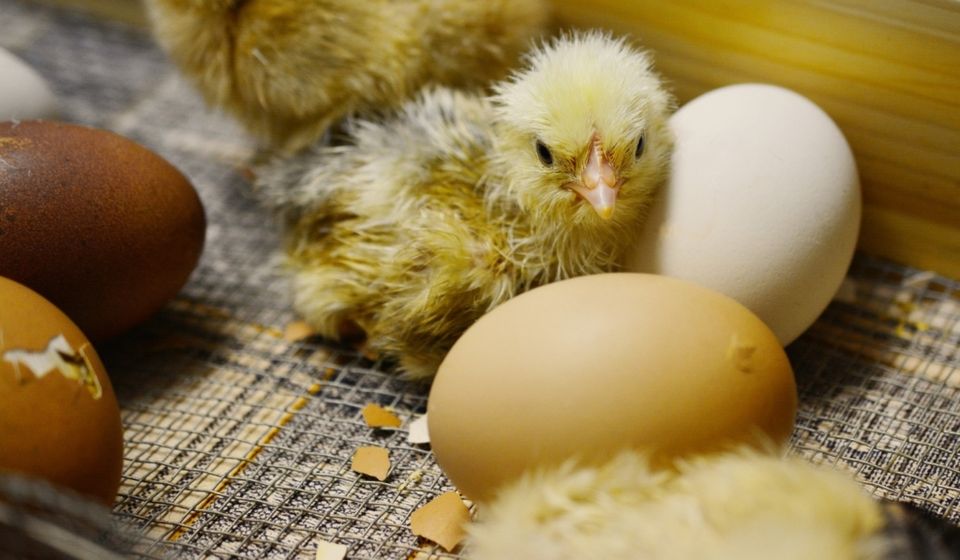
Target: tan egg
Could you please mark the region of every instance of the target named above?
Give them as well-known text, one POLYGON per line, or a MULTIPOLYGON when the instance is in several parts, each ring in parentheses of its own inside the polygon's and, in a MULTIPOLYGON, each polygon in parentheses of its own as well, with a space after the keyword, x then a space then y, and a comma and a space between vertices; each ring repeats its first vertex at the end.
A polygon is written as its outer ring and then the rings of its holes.
POLYGON ((167 161, 133 141, 107 131, 57 122, 32 121, 0 124, 0 275, 13 279, 42 294, 73 319, 92 340, 106 339, 144 320, 180 290, 197 263, 204 243, 205 219, 200 200, 189 181, 167 161))
POLYGON ((120 483, 123 445, 121 423, 117 401, 100 359, 88 340, 72 321, 48 301, 29 289, 8 279, 0 277, 0 471, 12 471, 38 477, 96 499, 108 505, 112 504, 120 483))
POLYGON ((438 370, 428 401, 429 435, 437 461, 456 486, 472 500, 488 501, 499 486, 531 468, 554 465, 570 458, 599 462, 625 447, 644 449, 661 459, 721 448, 735 441, 784 443, 792 431, 796 409, 796 391, 792 368, 774 333, 750 311, 730 298, 686 281, 647 274, 623 273, 582 277, 543 286, 514 298, 480 319, 455 344, 438 370))

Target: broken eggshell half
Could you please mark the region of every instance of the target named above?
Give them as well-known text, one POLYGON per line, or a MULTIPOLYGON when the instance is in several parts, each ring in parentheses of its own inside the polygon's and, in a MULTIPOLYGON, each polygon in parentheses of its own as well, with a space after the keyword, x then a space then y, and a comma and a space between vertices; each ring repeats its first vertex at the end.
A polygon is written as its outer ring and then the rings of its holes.
POLYGON ((55 485, 68 488, 108 505, 112 504, 120 483, 123 443, 119 409, 110 381, 96 352, 87 338, 68 317, 48 301, 29 288, 0 276, 0 471, 10 471, 44 479, 55 485))

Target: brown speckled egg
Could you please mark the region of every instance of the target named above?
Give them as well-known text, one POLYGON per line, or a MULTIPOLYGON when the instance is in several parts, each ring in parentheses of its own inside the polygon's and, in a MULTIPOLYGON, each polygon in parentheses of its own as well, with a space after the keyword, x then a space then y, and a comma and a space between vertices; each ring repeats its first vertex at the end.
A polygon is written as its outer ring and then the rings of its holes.
POLYGON ((0 123, 0 274, 35 289, 73 319, 92 340, 103 340, 146 319, 182 288, 200 257, 205 235, 205 217, 198 195, 186 177, 160 156, 132 141, 108 131, 57 122, 31 121, 0 123))
POLYGON ((108 505, 112 504, 120 483, 123 445, 119 408, 110 382, 95 349, 76 325, 50 302, 26 287, 4 278, 0 278, 0 471, 11 471, 37 477, 97 499, 108 505))

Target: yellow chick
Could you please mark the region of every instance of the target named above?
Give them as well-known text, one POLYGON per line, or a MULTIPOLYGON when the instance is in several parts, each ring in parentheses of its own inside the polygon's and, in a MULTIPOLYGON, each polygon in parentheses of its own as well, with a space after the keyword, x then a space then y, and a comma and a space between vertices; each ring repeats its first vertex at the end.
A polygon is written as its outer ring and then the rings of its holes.
POLYGON ((673 139, 666 123, 674 101, 652 69, 649 55, 611 36, 595 32, 561 37, 527 54, 524 68, 497 85, 489 98, 442 88, 429 89, 387 121, 361 120, 349 124, 345 146, 321 146, 260 170, 257 187, 262 198, 285 218, 296 308, 321 334, 336 339, 347 325, 357 325, 366 333, 368 349, 399 361, 400 369, 414 377, 431 377, 456 338, 483 314, 522 291, 560 279, 618 269, 627 250, 634 245, 650 199, 666 175, 673 139))
POLYGON ((254 133, 268 140, 274 148, 292 150, 309 144, 346 115, 356 112, 376 112, 401 105, 426 84, 442 84, 457 87, 482 85, 504 76, 533 37, 539 35, 547 19, 546 0, 145 0, 155 36, 182 70, 193 79, 210 104, 230 110, 254 133))
POLYGON ((907 560, 960 558, 960 530, 907 505, 873 500, 850 476, 793 458, 784 459, 745 449, 718 455, 697 457, 679 463, 677 470, 653 470, 642 453, 626 450, 601 466, 578 466, 572 462, 559 467, 530 473, 501 491, 492 502, 480 506, 479 519, 468 528, 469 560, 500 560, 508 557, 529 560, 580 560, 587 558, 622 560, 907 560))

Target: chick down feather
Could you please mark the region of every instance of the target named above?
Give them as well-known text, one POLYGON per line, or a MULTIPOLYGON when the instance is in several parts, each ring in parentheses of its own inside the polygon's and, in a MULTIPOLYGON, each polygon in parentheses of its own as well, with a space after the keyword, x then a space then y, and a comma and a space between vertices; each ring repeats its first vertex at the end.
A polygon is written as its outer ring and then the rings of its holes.
POLYGON ((643 453, 626 450, 602 465, 586 466, 570 462, 558 467, 533 471, 501 490, 494 500, 480 507, 478 520, 469 527, 468 557, 472 560, 523 558, 528 560, 602 558, 606 560, 756 560, 774 558, 786 560, 924 560, 957 558, 959 529, 942 524, 942 530, 917 530, 926 524, 909 506, 872 499, 849 474, 809 464, 798 458, 784 458, 744 449, 680 460, 677 470, 654 470, 643 453))
POLYGON ((454 87, 480 86, 503 77, 530 40, 539 35, 547 19, 546 0, 249 0, 146 0, 154 34, 183 72, 194 81, 210 104, 232 111, 251 131, 269 141, 272 147, 292 151, 320 137, 333 124, 351 113, 373 113, 396 107, 413 97, 422 85, 443 84, 454 87))
POLYGON ((651 197, 665 177, 673 140, 666 123, 674 102, 652 69, 648 54, 600 32, 565 35, 532 51, 525 59, 525 67, 497 85, 496 93, 488 96, 430 87, 388 119, 351 121, 345 145, 315 147, 293 157, 276 160, 259 172, 256 186, 261 198, 283 217, 296 308, 323 335, 337 339, 345 324, 356 324, 367 333, 369 349, 398 361, 401 369, 413 377, 431 377, 449 348, 466 328, 486 312, 524 290, 565 278, 616 270, 635 241, 651 197), (591 189, 607 188, 616 201, 588 201, 591 189))

